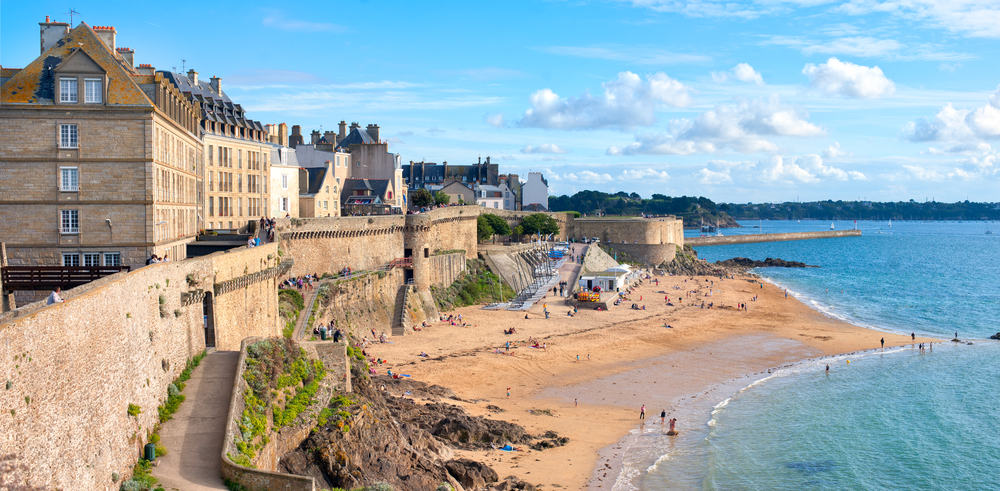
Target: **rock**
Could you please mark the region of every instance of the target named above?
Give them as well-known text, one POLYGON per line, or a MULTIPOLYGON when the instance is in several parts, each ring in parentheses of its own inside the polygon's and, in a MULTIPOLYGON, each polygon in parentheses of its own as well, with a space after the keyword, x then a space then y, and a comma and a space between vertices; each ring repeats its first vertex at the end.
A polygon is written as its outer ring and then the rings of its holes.
POLYGON ((498 481, 498 475, 494 470, 484 464, 468 459, 456 459, 445 463, 445 467, 449 473, 453 477, 464 487, 468 489, 481 489, 486 487, 486 485, 498 481))
POLYGON ((990 336, 990 339, 999 340, 1000 340, 1000 332, 998 332, 995 334, 990 336))
POLYGON ((819 267, 796 261, 788 261, 778 258, 767 258, 763 261, 755 260, 743 257, 736 257, 727 260, 715 262, 717 264, 726 267, 732 267, 746 270, 759 267, 779 267, 802 268, 819 267))
POLYGON ((535 491, 536 487, 531 484, 521 480, 513 476, 507 476, 504 480, 492 485, 488 489, 491 491, 535 491))

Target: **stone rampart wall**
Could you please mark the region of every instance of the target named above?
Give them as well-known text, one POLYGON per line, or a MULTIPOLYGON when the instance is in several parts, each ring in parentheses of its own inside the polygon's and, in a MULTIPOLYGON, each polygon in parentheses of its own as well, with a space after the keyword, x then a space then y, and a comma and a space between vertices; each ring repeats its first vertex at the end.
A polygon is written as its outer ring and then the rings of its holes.
POLYGON ((673 244, 683 246, 684 242, 682 220, 668 217, 656 218, 624 217, 586 217, 571 220, 568 224, 568 236, 573 239, 579 240, 596 237, 603 243, 655 244, 673 244))
POLYGON ((335 326, 360 338, 366 336, 371 339, 371 329, 375 329, 377 333, 385 332, 390 333, 400 293, 400 288, 404 282, 404 274, 402 269, 393 269, 386 272, 371 273, 347 279, 338 280, 329 284, 329 293, 323 298, 319 298, 315 307, 315 325, 326 324, 333 321, 335 326))
MULTIPOLYGON (((251 249, 242 248, 184 261, 161 263, 114 275, 64 292, 65 302, 48 306, 40 301, 0 315, 0 386, 0 456, 10 456, 17 469, 18 483, 46 488, 81 489, 104 489, 115 487, 111 475, 128 476, 149 431, 158 423, 157 407, 167 396, 167 385, 175 379, 191 356, 205 349, 202 302, 217 280, 275 264, 276 248, 273 244, 251 249), (129 403, 139 406, 142 412, 135 418, 126 414, 129 403)), ((274 282, 258 277, 245 279, 243 287, 216 297, 215 325, 217 345, 227 350, 239 345, 238 337, 279 333, 276 301, 274 282)))
POLYGON ((648 266, 657 266, 665 262, 671 261, 675 258, 677 245, 671 244, 666 244, 662 245, 654 244, 623 244, 607 243, 606 246, 610 249, 624 254, 627 259, 638 261, 648 266))
POLYGON ((691 237, 686 239, 689 246, 698 246, 769 242, 830 238, 861 236, 861 230, 843 230, 839 231, 825 231, 807 232, 764 234, 756 234, 723 236, 691 237))
POLYGON ((280 232, 283 252, 294 258, 294 265, 288 274, 296 276, 312 273, 337 273, 347 266, 356 271, 378 268, 404 255, 403 231, 406 217, 399 215, 393 216, 313 218, 305 219, 279 219, 277 224, 280 232))
POLYGON ((456 281, 466 271, 466 258, 464 252, 458 252, 449 254, 435 255, 431 257, 430 265, 431 285, 446 288, 456 281))

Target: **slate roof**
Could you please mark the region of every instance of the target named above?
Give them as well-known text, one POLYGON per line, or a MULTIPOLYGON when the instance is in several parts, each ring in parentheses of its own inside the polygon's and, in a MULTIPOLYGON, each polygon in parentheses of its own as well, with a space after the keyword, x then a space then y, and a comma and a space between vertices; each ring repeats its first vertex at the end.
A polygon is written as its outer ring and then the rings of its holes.
POLYGON ((335 153, 316 149, 314 145, 299 145, 294 148, 299 167, 325 167, 327 161, 335 162, 335 153))
POLYGON ((300 195, 315 195, 321 190, 327 173, 327 167, 310 167, 302 169, 307 173, 307 179, 304 180, 300 179, 300 195))
POLYGON ((352 128, 348 134, 344 139, 337 143, 338 147, 348 148, 350 145, 361 144, 373 144, 377 143, 365 129, 357 128, 352 128))
POLYGON ((297 153, 296 149, 285 147, 276 147, 271 150, 270 162, 271 160, 272 165, 298 167, 299 163, 297 157, 297 153))
POLYGON ((346 196, 354 195, 356 191, 362 191, 366 190, 371 191, 371 194, 380 197, 385 195, 390 181, 386 179, 370 179, 350 178, 345 180, 343 187, 342 194, 346 196))
POLYGON ((213 89, 210 83, 199 79, 196 84, 184 74, 175 72, 161 71, 164 77, 171 81, 180 91, 188 96, 191 100, 201 102, 202 118, 209 121, 214 121, 251 129, 263 131, 264 127, 259 121, 249 119, 241 105, 234 103, 223 90, 219 94, 213 89))

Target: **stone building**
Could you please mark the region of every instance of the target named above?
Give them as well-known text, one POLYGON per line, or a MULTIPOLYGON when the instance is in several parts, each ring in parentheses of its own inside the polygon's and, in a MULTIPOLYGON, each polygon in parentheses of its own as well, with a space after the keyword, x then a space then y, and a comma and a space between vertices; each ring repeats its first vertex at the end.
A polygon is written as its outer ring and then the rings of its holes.
POLYGON ((22 69, 3 68, 0 79, 0 238, 6 241, 10 265, 122 265, 141 266, 152 253, 178 260, 186 258, 186 244, 193 240, 198 230, 198 183, 203 147, 199 137, 200 102, 188 99, 168 79, 148 65, 133 66, 134 51, 116 46, 116 28, 108 26, 70 25, 47 20, 40 23, 41 55, 22 69))
POLYGON ((523 189, 521 201, 522 209, 527 210, 544 211, 548 211, 548 185, 547 181, 540 172, 529 172, 528 178, 527 182, 523 184, 522 189, 523 189))
POLYGON ((352 155, 342 151, 331 151, 317 150, 314 145, 299 145, 294 149, 299 167, 299 211, 301 217, 318 217, 341 216, 341 191, 345 181, 350 177, 351 160, 352 155))
POLYGON ((269 212, 268 183, 270 179, 269 162, 273 145, 268 140, 268 134, 260 122, 249 119, 240 104, 236 104, 224 93, 220 77, 211 77, 209 81, 200 80, 198 72, 192 69, 185 74, 170 72, 159 72, 192 102, 200 103, 201 110, 199 123, 203 136, 204 160, 202 228, 210 230, 242 230, 269 212))
POLYGON ((402 166, 402 175, 409 189, 414 190, 436 185, 441 186, 445 185, 447 181, 457 181, 469 184, 499 185, 499 165, 491 162, 491 157, 486 157, 485 162, 480 158, 477 164, 463 165, 452 165, 445 162, 439 164, 432 162, 411 162, 407 165, 402 166))
POLYGON ((270 217, 299 217, 299 166, 296 149, 284 146, 280 146, 271 149, 270 166, 270 217))

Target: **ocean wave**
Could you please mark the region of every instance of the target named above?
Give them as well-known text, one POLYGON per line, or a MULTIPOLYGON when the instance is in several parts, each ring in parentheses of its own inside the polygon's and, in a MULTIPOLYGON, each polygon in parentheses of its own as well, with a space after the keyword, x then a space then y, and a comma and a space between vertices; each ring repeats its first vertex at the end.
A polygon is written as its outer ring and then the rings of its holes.
POLYGON ((651 473, 656 471, 661 463, 668 461, 671 457, 671 453, 665 453, 658 458, 655 462, 646 469, 646 473, 651 473))

